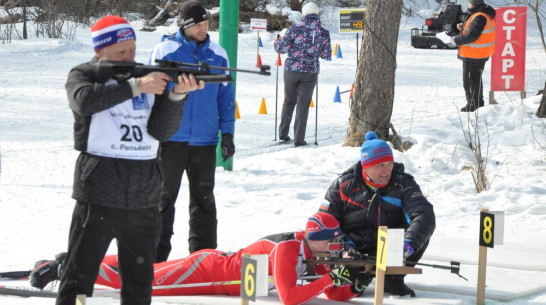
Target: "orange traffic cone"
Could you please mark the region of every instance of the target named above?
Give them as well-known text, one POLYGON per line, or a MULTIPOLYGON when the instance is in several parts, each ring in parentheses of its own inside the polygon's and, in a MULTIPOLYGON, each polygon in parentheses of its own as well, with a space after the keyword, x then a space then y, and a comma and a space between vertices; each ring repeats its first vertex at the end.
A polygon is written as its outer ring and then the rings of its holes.
POLYGON ((336 43, 333 53, 333 55, 336 55, 337 53, 338 48, 338 44, 336 43))
POLYGON ((235 115, 235 119, 240 119, 240 114, 237 101, 234 103, 236 104, 235 115))
POLYGON ((278 53, 278 58, 275 63, 276 66, 282 66, 282 62, 280 53, 278 53))
POLYGON ((260 55, 258 54, 256 67, 259 68, 262 66, 262 63, 260 55))
POLYGON ((267 111, 265 102, 265 98, 262 98, 261 105, 260 104, 259 114, 267 114, 267 111))
POLYGON ((311 108, 314 107, 313 100, 314 99, 311 99, 309 107, 311 108))

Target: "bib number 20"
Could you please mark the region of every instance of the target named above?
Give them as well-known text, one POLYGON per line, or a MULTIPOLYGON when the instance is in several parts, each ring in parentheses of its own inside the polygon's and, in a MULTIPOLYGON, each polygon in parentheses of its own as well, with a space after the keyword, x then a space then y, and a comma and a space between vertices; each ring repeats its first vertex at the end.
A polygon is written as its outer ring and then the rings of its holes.
POLYGON ((129 126, 124 124, 123 123, 120 127, 123 131, 123 136, 121 137, 121 141, 130 142, 134 141, 133 140, 137 142, 141 142, 143 139, 143 133, 141 129, 138 125, 129 126))

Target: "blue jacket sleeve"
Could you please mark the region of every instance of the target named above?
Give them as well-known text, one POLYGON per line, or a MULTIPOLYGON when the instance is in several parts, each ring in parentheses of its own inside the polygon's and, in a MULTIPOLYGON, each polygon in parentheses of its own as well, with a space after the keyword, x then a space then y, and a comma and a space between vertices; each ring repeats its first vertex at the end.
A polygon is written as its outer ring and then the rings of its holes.
POLYGON ((219 86, 218 99, 219 126, 219 128, 222 134, 231 133, 229 134, 234 134, 235 120, 235 94, 233 85, 230 81, 226 85, 222 84, 219 86))

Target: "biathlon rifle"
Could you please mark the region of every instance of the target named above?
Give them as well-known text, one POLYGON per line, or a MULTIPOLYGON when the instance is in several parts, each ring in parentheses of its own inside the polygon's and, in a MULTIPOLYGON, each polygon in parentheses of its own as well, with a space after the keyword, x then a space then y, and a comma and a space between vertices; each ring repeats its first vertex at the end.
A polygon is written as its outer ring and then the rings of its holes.
POLYGON ((204 62, 194 63, 188 63, 164 60, 156 59, 157 65, 145 65, 140 63, 130 62, 106 61, 99 61, 96 65, 95 72, 99 80, 106 80, 113 78, 118 81, 127 79, 131 77, 141 77, 152 72, 162 72, 167 74, 171 77, 172 81, 177 82, 179 74, 193 74, 197 81, 203 80, 206 83, 213 83, 232 82, 233 80, 230 75, 223 73, 218 74, 210 72, 211 70, 228 71, 247 73, 252 73, 262 75, 271 75, 270 71, 270 66, 266 65, 262 65, 259 70, 250 70, 238 69, 215 66, 211 66, 204 62))
MULTIPOLYGON (((366 273, 375 274, 376 266, 376 258, 367 254, 362 254, 349 249, 349 243, 338 242, 328 243, 328 252, 322 253, 314 253, 314 258, 308 260, 308 269, 310 264, 312 268, 318 264, 324 264, 338 266, 346 266, 361 267, 360 273, 366 273), (347 256, 343 256, 343 253, 347 253, 347 256)), ((449 266, 442 265, 421 263, 417 262, 405 261, 406 264, 430 267, 434 268, 450 270, 451 272, 468 281, 469 280, 460 274, 460 262, 451 261, 449 266)), ((386 274, 420 274, 421 270, 420 269, 407 266, 387 266, 386 274)))

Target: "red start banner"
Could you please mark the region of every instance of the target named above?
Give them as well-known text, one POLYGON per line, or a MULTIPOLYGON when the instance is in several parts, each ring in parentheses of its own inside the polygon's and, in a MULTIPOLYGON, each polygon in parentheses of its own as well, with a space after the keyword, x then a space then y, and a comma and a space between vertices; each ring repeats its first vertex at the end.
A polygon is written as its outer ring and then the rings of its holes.
POLYGON ((527 7, 503 7, 496 9, 496 25, 495 52, 492 57, 491 66, 491 91, 525 91, 525 62, 526 40, 527 12, 527 7))

